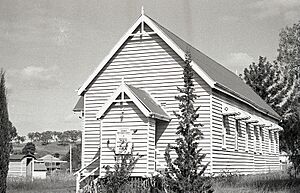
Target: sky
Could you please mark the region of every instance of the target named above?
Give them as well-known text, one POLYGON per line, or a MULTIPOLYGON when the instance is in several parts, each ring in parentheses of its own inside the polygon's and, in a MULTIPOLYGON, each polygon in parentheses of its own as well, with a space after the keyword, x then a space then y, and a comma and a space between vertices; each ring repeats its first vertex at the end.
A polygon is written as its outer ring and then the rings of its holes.
POLYGON ((178 0, 146 0, 142 1, 134 0, 41 0, 0 0, 0 68, 4 69, 6 73, 7 96, 10 119, 20 135, 25 135, 29 132, 52 130, 59 131, 81 129, 81 120, 71 111, 78 100, 76 91, 84 82, 122 36, 139 17, 143 5, 146 14, 171 31, 210 57, 234 72, 241 73, 245 67, 258 60, 258 56, 265 56, 271 61, 276 58, 280 30, 286 26, 298 22, 300 18, 300 0, 294 0, 178 0))

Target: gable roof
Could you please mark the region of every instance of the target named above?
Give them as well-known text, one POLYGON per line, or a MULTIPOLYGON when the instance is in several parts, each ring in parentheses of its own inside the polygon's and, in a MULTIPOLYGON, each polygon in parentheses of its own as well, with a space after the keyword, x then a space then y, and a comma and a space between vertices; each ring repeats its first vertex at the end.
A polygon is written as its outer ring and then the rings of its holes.
POLYGON ((27 157, 33 158, 36 159, 34 155, 28 154, 27 155, 23 154, 12 154, 11 156, 10 154, 9 160, 12 161, 20 161, 27 157))
POLYGON ((74 112, 79 112, 84 110, 84 97, 82 96, 81 95, 77 102, 74 108, 73 109, 74 112))
POLYGON ((232 96, 248 104, 259 111, 272 117, 276 119, 280 119, 280 116, 263 100, 247 85, 237 76, 232 72, 207 56, 171 32, 146 15, 141 15, 135 23, 120 40, 111 51, 103 60, 94 72, 83 85, 78 91, 78 95, 82 95, 85 90, 111 58, 134 31, 141 23, 145 23, 161 38, 184 60, 186 52, 190 52, 192 59, 191 65, 193 69, 211 88, 216 89, 222 92, 232 96))
POLYGON ((280 117, 264 100, 253 91, 251 87, 244 83, 241 78, 223 66, 207 56, 203 53, 198 50, 162 26, 152 19, 150 18, 171 40, 183 50, 188 51, 191 55, 192 59, 202 70, 206 72, 209 77, 215 81, 215 86, 220 87, 226 90, 233 92, 246 100, 262 110, 270 113, 280 119, 280 117))
POLYGON ((126 83, 122 82, 122 83, 119 87, 101 108, 98 112, 96 116, 97 118, 101 118, 112 104, 116 101, 117 97, 123 92, 127 95, 142 112, 146 117, 156 118, 161 120, 168 121, 170 120, 170 118, 167 114, 152 98, 148 93, 131 85, 127 85, 126 83))

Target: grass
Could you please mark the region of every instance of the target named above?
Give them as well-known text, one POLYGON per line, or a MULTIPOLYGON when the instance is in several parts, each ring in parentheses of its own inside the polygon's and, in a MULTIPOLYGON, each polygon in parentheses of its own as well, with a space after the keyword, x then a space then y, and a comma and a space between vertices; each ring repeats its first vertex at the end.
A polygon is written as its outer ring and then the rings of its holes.
POLYGON ((228 176, 223 178, 219 178, 215 179, 213 185, 216 193, 300 193, 300 179, 290 179, 286 173, 280 172, 264 174, 259 175, 239 176, 228 176))
POLYGON ((7 181, 7 193, 17 193, 15 192, 22 193, 75 193, 75 177, 68 174, 59 174, 57 175, 53 175, 49 177, 46 178, 48 179, 36 179, 32 181, 30 179, 22 178, 8 178, 7 181))
MULTIPOLYGON (((234 175, 228 175, 225 177, 218 177, 213 179, 213 187, 215 191, 214 193, 300 193, 300 178, 291 180, 287 174, 282 172, 277 172, 275 173, 264 174, 258 175, 240 176, 234 175)), ((20 178, 9 178, 7 181, 7 193, 71 193, 75 193, 75 177, 68 174, 58 174, 47 178, 43 180, 39 179, 32 181, 28 179, 20 178)), ((126 192, 145 192, 147 191, 134 189, 127 190, 123 189, 125 193, 126 192)))

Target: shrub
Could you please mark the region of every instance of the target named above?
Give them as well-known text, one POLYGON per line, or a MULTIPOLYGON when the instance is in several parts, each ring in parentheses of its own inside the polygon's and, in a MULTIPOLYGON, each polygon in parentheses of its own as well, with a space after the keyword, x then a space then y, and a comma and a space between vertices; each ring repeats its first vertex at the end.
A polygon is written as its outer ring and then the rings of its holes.
POLYGON ((194 100, 199 97, 194 93, 193 72, 190 62, 191 63, 190 57, 187 53, 183 72, 184 88, 178 88, 180 95, 174 98, 180 102, 179 108, 181 113, 173 112, 179 121, 176 134, 180 136, 176 140, 176 146, 172 146, 168 145, 165 152, 165 159, 167 164, 166 177, 167 183, 170 188, 176 192, 196 192, 200 193, 205 192, 213 192, 211 185, 206 178, 202 177, 209 163, 202 165, 201 163, 206 155, 201 153, 201 149, 199 146, 199 142, 202 138, 202 133, 199 128, 202 124, 196 124, 196 121, 199 116, 197 112, 199 108, 194 108, 194 100), (176 154, 176 158, 173 161, 170 155, 170 150, 174 150, 176 154))

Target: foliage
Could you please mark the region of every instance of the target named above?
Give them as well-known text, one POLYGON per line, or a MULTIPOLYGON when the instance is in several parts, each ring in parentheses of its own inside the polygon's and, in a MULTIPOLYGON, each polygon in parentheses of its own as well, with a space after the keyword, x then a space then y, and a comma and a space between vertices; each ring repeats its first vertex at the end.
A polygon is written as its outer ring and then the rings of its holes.
POLYGON ((293 72, 297 72, 297 67, 300 67, 300 21, 297 21, 299 22, 292 25, 294 26, 287 26, 283 29, 281 31, 279 35, 280 36, 278 52, 278 60, 282 63, 288 65, 293 72))
POLYGON ((5 193, 6 191, 6 181, 8 170, 9 159, 9 155, 11 151, 11 147, 10 143, 11 139, 10 137, 12 125, 9 120, 7 105, 6 95, 5 78, 5 74, 1 69, 0 74, 0 133, 1 131, 0 140, 0 191, 1 193, 5 193))
MULTIPOLYGON (((76 145, 71 148, 72 150, 72 168, 75 170, 79 169, 81 166, 81 144, 76 144, 78 145, 73 144, 76 145)), ((62 160, 67 161, 69 162, 67 163, 70 163, 70 151, 68 151, 68 153, 64 156, 63 156, 62 160)), ((67 165, 69 166, 69 164, 67 165)))
POLYGON ((75 177, 66 173, 54 173, 50 176, 49 176, 45 179, 34 179, 33 181, 29 178, 8 178, 7 181, 7 192, 10 193, 46 193, 44 192, 51 193, 71 193, 75 192, 75 177))
POLYGON ((299 170, 300 160, 300 134, 299 130, 300 122, 300 104, 299 106, 300 87, 300 21, 291 27, 288 26, 280 31, 279 38, 280 36, 277 61, 272 64, 267 62, 265 58, 260 57, 258 65, 254 63, 248 67, 250 68, 244 70, 244 78, 247 84, 271 106, 276 110, 283 119, 280 125, 283 127, 284 131, 280 133, 280 150, 287 152, 294 166, 295 176, 299 170))
POLYGON ((42 141, 42 145, 46 145, 49 144, 50 140, 54 139, 53 138, 53 132, 51 131, 44 131, 46 132, 42 132, 41 135, 40 140, 42 141))
POLYGON ((199 142, 202 138, 202 134, 199 128, 203 125, 195 123, 199 115, 197 112, 199 108, 194 108, 194 101, 198 98, 196 94, 194 94, 193 71, 190 64, 191 60, 189 54, 186 57, 183 75, 184 84, 184 88, 178 88, 180 95, 174 98, 180 102, 179 108, 181 113, 173 112, 179 121, 176 134, 180 136, 176 140, 176 146, 172 146, 168 145, 165 152, 165 159, 167 164, 166 177, 167 182, 171 189, 177 192, 213 192, 210 184, 206 182, 203 176, 202 176, 209 163, 203 166, 201 163, 207 154, 201 154, 202 148, 199 147, 199 142), (176 154, 175 160, 172 160, 170 153, 171 150, 174 150, 176 154))
POLYGON ((17 135, 14 139, 15 142, 19 144, 22 142, 22 143, 26 140, 26 136, 19 136, 17 133, 17 135))
POLYGON ((67 130, 69 131, 65 131, 64 134, 68 137, 66 138, 72 142, 75 142, 80 139, 81 133, 81 131, 75 130, 67 130))
MULTIPOLYGON (((131 151, 124 154, 116 154, 115 148, 108 148, 115 153, 114 154, 115 163, 112 171, 110 166, 109 165, 105 166, 104 167, 106 171, 104 178, 100 179, 101 184, 103 185, 107 193, 116 193, 120 190, 129 182, 129 178, 137 162, 142 156, 138 154, 135 157, 133 154, 133 148, 131 148, 131 151)), ((128 147, 128 143, 122 142, 121 147, 123 143, 125 146, 126 151, 128 147)), ((108 147, 109 145, 109 140, 107 143, 108 147)))
POLYGON ((22 154, 26 154, 24 155, 29 154, 35 155, 34 154, 36 150, 35 144, 31 142, 28 142, 24 147, 22 150, 22 154))
POLYGON ((281 136, 282 147, 289 155, 290 160, 293 164, 295 172, 295 177, 298 172, 299 174, 300 164, 300 133, 299 129, 300 123, 300 65, 300 20, 299 22, 290 27, 288 26, 281 31, 279 35, 280 36, 278 52, 278 59, 282 65, 286 66, 289 70, 289 77, 293 78, 295 84, 297 89, 294 95, 293 94, 294 98, 291 102, 289 116, 283 120, 283 124, 284 130, 281 136))
MULTIPOLYGON (((10 140, 11 141, 16 138, 18 136, 16 128, 13 126, 11 122, 9 122, 9 137, 8 137, 10 140)), ((9 145, 10 153, 13 153, 13 147, 12 142, 10 142, 9 145)))
POLYGON ((286 67, 281 66, 275 61, 272 63, 267 61, 266 57, 260 56, 257 64, 253 62, 249 67, 244 69, 244 75, 243 77, 246 83, 281 116, 285 116, 289 110, 290 104, 291 104, 292 96, 291 91, 294 92, 294 86, 293 79, 287 75, 288 71, 286 67))
POLYGON ((33 142, 42 142, 43 145, 45 145, 49 144, 50 141, 57 141, 62 145, 66 145, 70 142, 75 142, 81 139, 81 131, 75 130, 68 130, 63 132, 53 131, 45 131, 41 133, 37 132, 32 132, 28 133, 28 139, 29 139, 33 142))
POLYGON ((284 172, 276 172, 272 173, 253 175, 246 175, 242 176, 242 175, 225 176, 217 177, 213 179, 214 183, 214 188, 217 192, 228 193, 233 193, 231 192, 240 193, 244 193, 248 192, 255 193, 296 193, 300 192, 300 179, 290 180, 289 176, 284 172))
POLYGON ((283 121, 283 125, 285 125, 283 132, 282 131, 283 140, 282 140, 285 144, 286 151, 289 153, 289 159, 293 164, 293 169, 294 173, 293 177, 297 178, 296 177, 298 173, 299 175, 300 169, 300 131, 299 112, 296 112, 294 115, 283 121))

